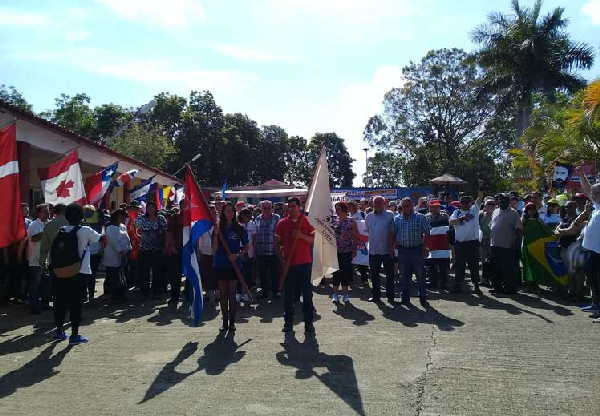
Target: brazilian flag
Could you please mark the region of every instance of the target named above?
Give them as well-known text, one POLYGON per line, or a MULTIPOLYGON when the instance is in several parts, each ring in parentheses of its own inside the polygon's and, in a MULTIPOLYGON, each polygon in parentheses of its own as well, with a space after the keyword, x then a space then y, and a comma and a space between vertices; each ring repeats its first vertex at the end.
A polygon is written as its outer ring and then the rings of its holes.
POLYGON ((550 228, 537 219, 527 219, 524 223, 524 237, 522 251, 522 258, 524 269, 524 279, 525 281, 547 286, 567 285, 568 281, 567 267, 562 260, 561 253, 561 248, 558 239, 550 228))

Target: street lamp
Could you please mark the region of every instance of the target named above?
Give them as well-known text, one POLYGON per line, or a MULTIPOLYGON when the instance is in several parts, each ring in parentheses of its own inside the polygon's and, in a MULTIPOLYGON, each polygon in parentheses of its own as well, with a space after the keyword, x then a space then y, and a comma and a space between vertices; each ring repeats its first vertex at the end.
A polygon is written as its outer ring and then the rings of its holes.
POLYGON ((130 127, 132 123, 136 121, 139 116, 146 114, 153 110, 156 105, 156 101, 153 99, 145 104, 139 107, 132 119, 125 123, 121 125, 121 126, 116 132, 107 142, 108 143, 112 142, 130 127))
POLYGON ((368 173, 368 148, 364 148, 362 149, 365 153, 365 174, 363 182, 363 184, 366 188, 367 187, 368 173))

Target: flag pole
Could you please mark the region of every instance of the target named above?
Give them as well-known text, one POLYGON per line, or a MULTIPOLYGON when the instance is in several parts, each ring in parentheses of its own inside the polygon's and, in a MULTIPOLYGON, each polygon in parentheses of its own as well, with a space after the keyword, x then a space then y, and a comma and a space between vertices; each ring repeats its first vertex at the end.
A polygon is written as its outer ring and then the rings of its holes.
MULTIPOLYGON (((227 257, 231 264, 233 268, 237 278, 243 290, 247 293, 250 298, 250 301, 252 301, 252 295, 246 283, 236 262, 235 261, 231 261, 230 257, 232 253, 223 236, 220 228, 215 220, 215 231, 217 232, 217 236, 226 253, 227 257)), ((200 192, 202 200, 207 206, 209 205, 205 195, 201 190, 200 192)), ((186 162, 185 167, 189 168, 189 171, 192 176, 193 180, 196 181, 190 166, 186 162)))
MULTIPOLYGON (((282 275, 281 275, 279 287, 279 291, 282 291, 291 265, 291 254, 295 250, 296 244, 298 239, 294 237, 289 255, 287 256, 282 275)), ((313 175, 313 179, 307 195, 310 196, 313 191, 315 185, 317 172, 320 165, 317 162, 313 175)), ((300 220, 297 225, 294 229, 294 235, 299 230, 300 226, 300 220)), ((319 159, 324 152, 326 152, 325 146, 322 146, 320 156, 319 154, 319 159)))

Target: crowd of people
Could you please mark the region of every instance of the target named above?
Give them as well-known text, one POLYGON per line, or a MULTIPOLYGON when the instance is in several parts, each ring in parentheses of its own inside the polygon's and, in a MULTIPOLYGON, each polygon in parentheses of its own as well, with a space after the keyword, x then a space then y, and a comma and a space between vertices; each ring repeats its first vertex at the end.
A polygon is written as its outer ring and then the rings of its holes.
MULTIPOLYGON (((473 293, 481 295, 481 284, 491 287, 492 293, 511 295, 522 289, 536 290, 545 285, 560 294, 581 301, 591 292, 592 304, 583 308, 600 323, 600 183, 592 186, 583 176, 582 191, 569 200, 546 197, 538 192, 521 197, 514 192, 485 197, 481 192, 474 198, 465 194, 452 202, 447 193, 421 198, 415 203, 409 197, 393 202, 381 197, 336 203, 332 226, 335 232, 339 270, 321 283, 331 288, 331 300, 336 303, 348 303, 356 276, 366 285, 370 279, 371 302, 397 302, 396 284, 399 279, 400 303, 408 305, 411 301, 411 287, 416 282, 420 305, 428 310, 428 291, 460 293, 466 290, 467 269, 473 293), (526 253, 532 237, 557 235, 559 255, 568 268, 567 282, 549 281, 533 264, 536 260, 526 253), (358 250, 368 250, 368 264, 354 262, 358 250), (382 267, 386 292, 382 292, 382 267)), ((39 204, 31 219, 27 205, 22 205, 28 236, 19 243, 2 249, 2 295, 10 303, 27 305, 34 316, 46 309, 53 309, 56 327, 55 340, 67 340, 64 325, 67 310, 71 323, 70 343, 77 344, 89 341, 79 331, 83 304, 95 302, 97 273, 104 271, 103 294, 114 303, 124 302, 136 291, 141 300, 168 297, 170 306, 192 301, 193 292, 182 277, 181 264, 183 225, 181 207, 159 210, 153 202, 124 204, 112 213, 91 206, 39 204)), ((220 331, 234 331, 238 307, 255 301, 270 302, 283 297, 284 332, 293 331, 295 305, 301 300, 306 333, 314 333, 313 285, 311 279, 312 248, 315 230, 305 214, 299 198, 290 198, 286 204, 264 200, 255 207, 242 201, 235 203, 217 200, 209 206, 215 225, 199 239, 197 250, 206 307, 219 307, 223 321, 220 331)))

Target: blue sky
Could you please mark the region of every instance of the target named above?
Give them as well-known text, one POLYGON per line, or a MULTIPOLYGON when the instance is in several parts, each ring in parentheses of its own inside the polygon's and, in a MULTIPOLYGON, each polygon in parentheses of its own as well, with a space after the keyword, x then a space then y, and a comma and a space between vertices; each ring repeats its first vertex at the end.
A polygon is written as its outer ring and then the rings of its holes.
MULTIPOLYGON (((16 86, 39 112, 51 107, 59 93, 74 94, 82 91, 91 96, 94 105, 111 102, 127 106, 141 106, 159 92, 168 91, 188 96, 190 90, 210 89, 225 112, 244 112, 261 124, 278 124, 289 132, 309 138, 316 132, 334 131, 345 138, 355 162, 355 172, 360 176, 364 171, 362 130, 369 117, 380 110, 383 94, 389 89, 402 83, 401 68, 409 62, 419 60, 428 50, 445 47, 474 48, 469 36, 471 30, 483 21, 491 11, 508 10, 510 0, 146 0, 1 0, 0 5, 0 52, 2 57, 0 83, 16 86)), ((544 12, 562 4, 570 21, 569 30, 574 39, 590 43, 598 53, 600 45, 600 0, 545 0, 544 12)), ((600 61, 595 67, 582 75, 589 79, 600 77, 600 61)), ((521 0, 522 5, 531 5, 533 0, 521 0)))

